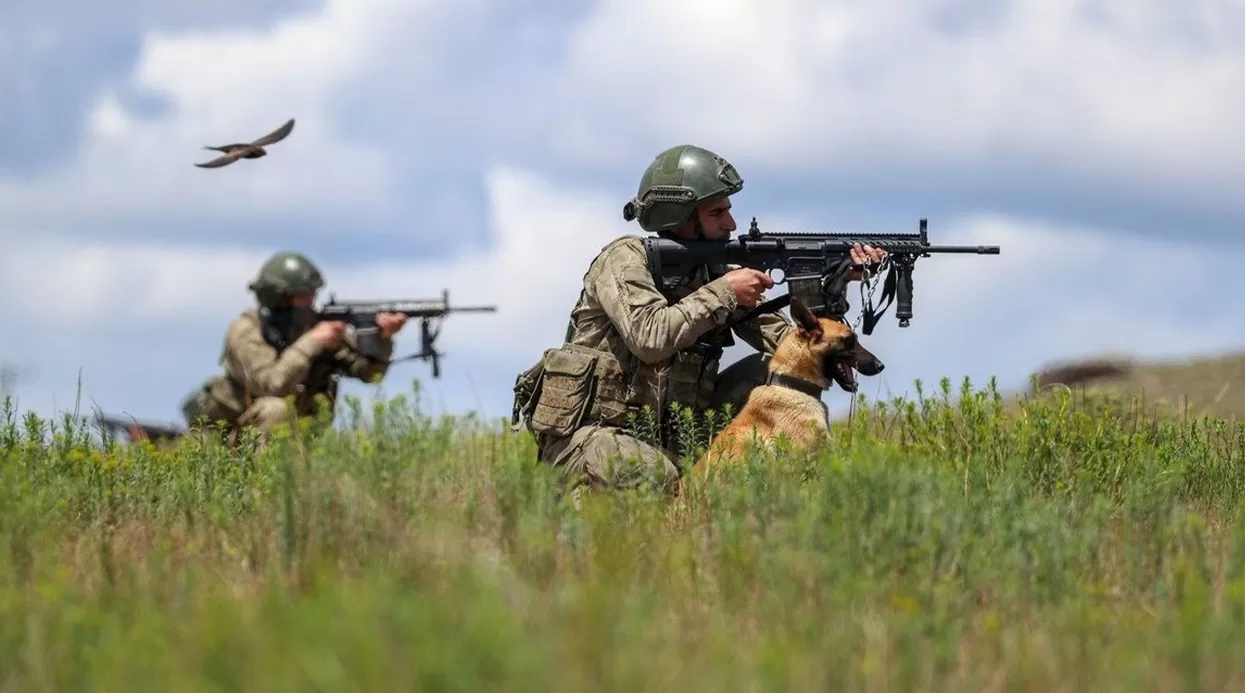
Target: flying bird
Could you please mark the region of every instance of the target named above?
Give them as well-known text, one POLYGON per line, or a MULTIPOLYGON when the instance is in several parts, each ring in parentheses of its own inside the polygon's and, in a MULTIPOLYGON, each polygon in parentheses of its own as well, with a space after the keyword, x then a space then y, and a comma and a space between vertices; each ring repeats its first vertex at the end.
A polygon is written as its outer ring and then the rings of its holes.
POLYGON ((205 146, 204 149, 223 152, 222 156, 205 163, 195 163, 195 166, 203 168, 216 168, 230 164, 241 158, 254 159, 264 157, 267 153, 264 147, 280 141, 287 137, 291 132, 296 121, 292 118, 272 132, 259 138, 248 144, 237 143, 220 146, 205 146))

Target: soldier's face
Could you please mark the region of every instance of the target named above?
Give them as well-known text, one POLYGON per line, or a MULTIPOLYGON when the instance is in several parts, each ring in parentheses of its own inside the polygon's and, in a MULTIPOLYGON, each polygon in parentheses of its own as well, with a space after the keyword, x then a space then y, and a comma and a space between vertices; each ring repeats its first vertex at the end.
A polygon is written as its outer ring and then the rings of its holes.
POLYGON ((290 304, 292 308, 308 308, 312 307, 314 300, 314 294, 308 293, 290 295, 290 304))
POLYGON ((283 322, 290 338, 294 338, 300 335, 316 323, 316 313, 314 309, 315 293, 303 293, 288 296, 288 307, 280 312, 284 315, 283 322))
POLYGON ((697 211, 704 236, 711 240, 717 240, 729 238, 736 229, 736 224, 731 212, 731 204, 728 198, 724 198, 709 201, 700 206, 697 211))

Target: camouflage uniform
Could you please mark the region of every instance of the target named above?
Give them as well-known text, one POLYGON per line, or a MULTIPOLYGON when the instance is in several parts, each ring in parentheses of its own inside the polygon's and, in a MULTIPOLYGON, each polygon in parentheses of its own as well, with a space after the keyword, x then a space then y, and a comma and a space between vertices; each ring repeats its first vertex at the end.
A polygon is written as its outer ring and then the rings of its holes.
POLYGON ((190 425, 205 415, 211 424, 223 420, 230 434, 245 426, 255 426, 265 431, 280 422, 292 423, 290 413, 302 418, 318 414, 317 395, 324 395, 330 416, 335 408, 338 380, 343 375, 367 381, 386 374, 393 347, 392 339, 379 339, 380 358, 374 361, 358 354, 352 333, 344 333, 341 346, 331 351, 324 349, 308 332, 314 324, 313 309, 291 309, 283 303, 290 294, 313 293, 324 284, 318 269, 301 254, 282 252, 271 257, 250 287, 256 294, 261 307, 244 311, 228 327, 219 362, 225 372, 210 379, 183 401, 183 413, 190 425), (293 396, 293 411, 286 403, 287 396, 293 396))
MULTIPOLYGON (((563 347, 547 350, 540 361, 517 377, 514 419, 534 432, 541 460, 561 468, 568 484, 633 488, 648 480, 671 491, 680 475, 676 461, 681 452, 672 430, 671 405, 683 405, 700 414, 729 405, 738 413, 753 388, 765 381, 765 360, 792 324, 780 313, 763 314, 725 329, 725 325, 745 313, 724 277, 727 267, 700 267, 676 289, 668 292, 657 285, 648 268, 642 238, 626 235, 606 245, 589 266, 578 301, 572 310, 563 347), (759 351, 718 373, 723 348, 732 344, 731 332, 759 351), (635 425, 633 418, 646 407, 659 418, 655 432, 635 425)), ((702 201, 736 193, 743 184, 728 162, 705 150, 685 144, 660 153, 642 177, 638 194, 624 209, 625 218, 638 218, 644 229, 664 234, 685 222, 702 201)))

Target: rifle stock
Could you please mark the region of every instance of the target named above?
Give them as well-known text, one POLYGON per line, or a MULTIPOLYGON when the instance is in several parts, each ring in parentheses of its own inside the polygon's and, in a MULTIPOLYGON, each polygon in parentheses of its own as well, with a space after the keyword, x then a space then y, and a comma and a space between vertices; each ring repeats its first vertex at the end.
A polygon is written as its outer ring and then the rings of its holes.
POLYGON ((150 440, 155 441, 166 440, 173 441, 185 435, 186 431, 177 427, 139 421, 135 419, 97 413, 94 417, 95 422, 101 430, 123 431, 131 443, 141 440, 150 440))
MULTIPOLYGON (((912 272, 917 259, 935 254, 999 255, 1001 247, 984 245, 931 245, 928 240, 927 219, 920 219, 918 233, 817 233, 761 232, 754 217, 746 234, 730 240, 685 240, 666 237, 645 239, 649 269, 656 283, 667 290, 674 287, 695 268, 704 265, 736 265, 767 272, 777 285, 790 284, 788 296, 798 295, 814 312, 840 318, 847 312, 846 287, 849 269, 855 267, 849 258, 852 244, 870 245, 885 251, 888 257, 883 266, 889 268, 883 293, 884 298, 894 298, 897 304, 896 315, 900 327, 908 327, 912 316, 912 272)), ((868 335, 890 301, 878 312, 867 306, 863 330, 868 335)))

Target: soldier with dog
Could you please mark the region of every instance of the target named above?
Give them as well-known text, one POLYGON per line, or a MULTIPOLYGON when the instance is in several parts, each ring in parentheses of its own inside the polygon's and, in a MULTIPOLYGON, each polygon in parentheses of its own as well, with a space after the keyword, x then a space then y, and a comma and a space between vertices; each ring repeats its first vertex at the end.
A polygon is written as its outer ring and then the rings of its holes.
MULTIPOLYGON (((516 379, 514 416, 535 434, 540 459, 561 469, 568 487, 588 486, 627 489, 649 482, 676 493, 681 473, 677 461, 683 450, 677 439, 672 407, 688 408, 699 417, 711 410, 739 412, 752 390, 767 381, 767 358, 794 326, 780 313, 765 313, 739 321, 774 283, 766 273, 754 269, 700 266, 675 290, 662 290, 651 277, 641 236, 627 235, 608 243, 589 265, 561 347, 551 349, 516 379), (733 343, 731 332, 758 351, 719 372, 722 351, 733 343), (646 412, 655 419, 646 427, 646 412)), ((692 145, 677 145, 658 154, 642 175, 636 196, 624 206, 624 219, 637 221, 646 232, 682 239, 727 239, 736 229, 729 198, 743 188, 743 180, 729 161, 708 150, 692 145)), ((886 254, 872 247, 855 245, 850 252, 853 263, 881 262, 886 254)), ((862 274, 855 270, 850 279, 859 280, 862 274)))

